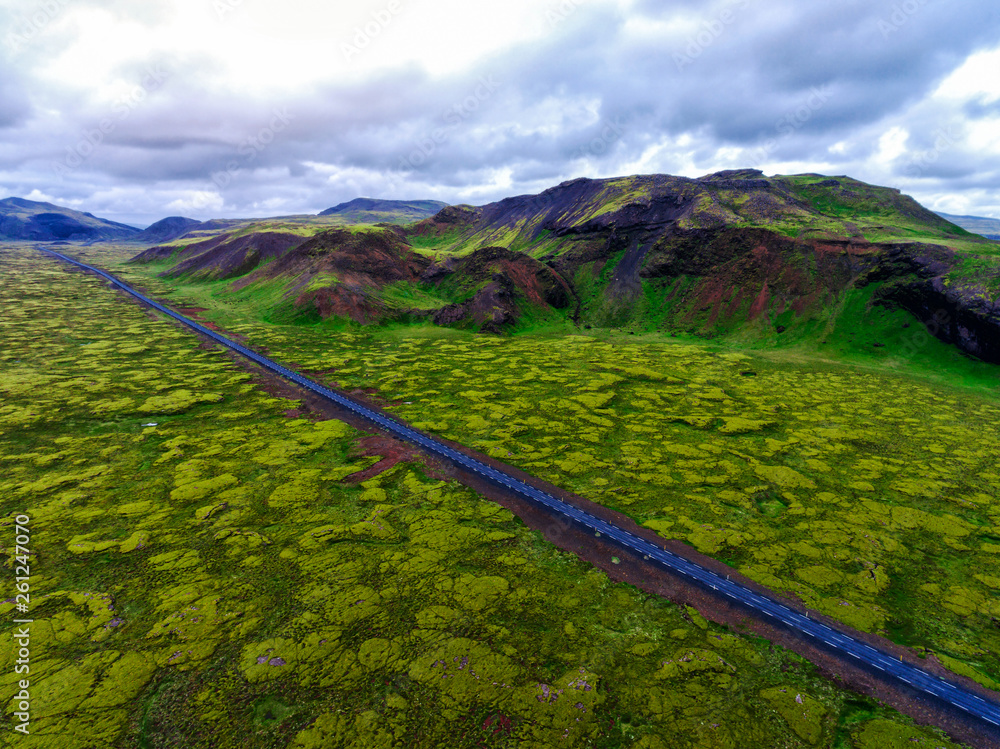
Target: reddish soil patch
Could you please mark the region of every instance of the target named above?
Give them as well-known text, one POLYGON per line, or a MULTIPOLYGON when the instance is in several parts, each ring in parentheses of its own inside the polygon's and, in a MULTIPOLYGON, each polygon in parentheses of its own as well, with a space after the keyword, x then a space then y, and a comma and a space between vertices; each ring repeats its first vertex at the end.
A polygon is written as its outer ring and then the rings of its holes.
POLYGON ((194 307, 170 307, 175 311, 196 321, 200 324, 216 332, 223 332, 216 324, 201 317, 199 314, 208 310, 204 308, 194 307))
POLYGON ((687 308, 680 320, 687 325, 712 327, 745 314, 748 321, 766 317, 771 310, 777 315, 790 308, 800 317, 822 307, 823 300, 849 286, 855 278, 871 269, 881 258, 879 246, 850 241, 825 240, 821 243, 794 240, 763 230, 725 230, 718 233, 702 232, 679 238, 668 246, 658 249, 642 272, 643 276, 668 278, 680 274, 697 277, 699 282, 682 295, 681 303, 687 308))
POLYGON ((564 278, 548 267, 529 256, 519 253, 514 253, 515 257, 506 258, 500 265, 503 273, 511 279, 533 305, 541 307, 552 306, 561 308, 567 305, 574 292, 564 278))
POLYGON ((878 253, 884 249, 885 245, 869 243, 863 240, 846 239, 840 240, 813 240, 809 243, 817 253, 825 255, 845 255, 856 257, 861 257, 878 253))
POLYGON ((424 281, 437 282, 453 274, 468 288, 479 288, 472 297, 464 302, 443 307, 434 314, 433 321, 439 325, 453 325, 464 321, 473 323, 484 332, 500 333, 504 325, 517 321, 525 304, 542 308, 566 308, 575 296, 573 290, 560 275, 547 265, 525 254, 511 251, 501 247, 484 247, 461 259, 452 258, 428 268, 423 277, 424 281))
MULTIPOLYGON (((425 455, 418 451, 416 447, 383 434, 377 434, 356 440, 354 452, 359 456, 378 456, 382 458, 379 462, 364 470, 347 476, 342 480, 348 483, 360 483, 370 479, 402 462, 424 462, 425 455)), ((434 469, 428 469, 428 475, 440 480, 444 480, 448 477, 438 474, 434 469)))
POLYGON ((746 297, 746 289, 740 286, 736 291, 733 296, 732 300, 725 312, 725 316, 729 318, 733 317, 741 309, 746 297))
POLYGON ((502 713, 498 713, 489 717, 482 723, 482 731, 491 731, 491 737, 499 733, 511 734, 513 729, 512 719, 502 713))
POLYGON ((360 286, 353 288, 338 283, 338 285, 320 288, 299 296, 295 301, 296 307, 303 308, 314 307, 320 316, 325 319, 333 316, 347 318, 362 324, 369 324, 377 321, 386 314, 386 309, 380 304, 373 301, 372 295, 360 286))

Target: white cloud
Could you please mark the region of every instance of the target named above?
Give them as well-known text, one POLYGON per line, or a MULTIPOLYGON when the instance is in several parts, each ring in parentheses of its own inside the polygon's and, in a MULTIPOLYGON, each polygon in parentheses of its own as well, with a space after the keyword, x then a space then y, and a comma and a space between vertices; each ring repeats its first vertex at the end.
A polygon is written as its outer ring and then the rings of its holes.
POLYGON ((332 3, 321 0, 286 0, 280 4, 263 0, 159 0, 163 13, 154 25, 138 21, 120 7, 107 8, 70 4, 58 15, 59 28, 69 31, 70 40, 34 71, 51 86, 64 86, 110 101, 133 82, 121 75, 133 65, 155 59, 203 59, 199 75, 206 88, 259 97, 308 90, 332 80, 344 82, 363 80, 374 72, 409 67, 440 77, 462 72, 497 51, 542 37, 549 32, 542 9, 533 0, 507 0, 503 3, 470 3, 458 0, 381 0, 356 3, 332 3))
POLYGON ((1000 47, 973 54, 959 67, 941 83, 934 93, 934 97, 964 100, 976 98, 981 98, 985 104, 1000 100, 1000 47))
POLYGON ((884 163, 889 163, 906 153, 906 145, 909 138, 909 134, 905 128, 898 126, 892 128, 881 136, 878 145, 878 152, 875 158, 884 163))
POLYGON ((24 196, 27 200, 42 202, 56 203, 58 199, 51 195, 44 193, 37 189, 33 189, 30 193, 24 196))
POLYGON ((966 140, 969 148, 982 153, 1000 154, 1000 117, 989 117, 976 122, 968 123, 966 140))
MULTIPOLYGON (((885 8, 856 2, 833 6, 778 0, 685 0, 669 5, 645 0, 484 0, 365 0, 349 3, 291 0, 51 0, 61 7, 18 53, 0 47, 0 192, 52 196, 54 201, 132 223, 151 222, 170 212, 206 219, 215 215, 315 211, 359 195, 483 202, 540 189, 571 177, 653 172, 698 176, 722 168, 757 166, 766 171, 828 171, 901 187, 930 202, 964 200, 969 212, 994 210, 1000 177, 999 49, 988 49, 1000 26, 987 0, 972 0, 958 8, 929 3, 887 39, 877 29, 885 8), (148 65, 163 64, 169 78, 120 119, 78 167, 56 176, 51 164, 68 158, 142 81, 148 65), (246 144, 285 106, 292 120, 249 157, 246 144), (701 32, 708 45, 680 72, 673 57, 701 32), (416 165, 404 161, 439 128, 446 133, 416 165), (487 95, 473 96, 483 75, 499 82, 487 95), (231 178, 223 187, 210 178, 235 162, 231 178), (357 42, 365 35, 357 55, 345 56, 344 45, 357 42), (476 104, 452 123, 455 105, 476 104), (817 90, 830 92, 812 105, 817 90)), ((16 0, 0 0, 0 37, 27 12, 16 0)))
POLYGON ((196 214, 201 215, 207 212, 217 212, 222 210, 224 205, 224 199, 218 192, 214 192, 198 190, 189 191, 182 197, 177 198, 168 203, 166 207, 169 211, 181 214, 196 214))

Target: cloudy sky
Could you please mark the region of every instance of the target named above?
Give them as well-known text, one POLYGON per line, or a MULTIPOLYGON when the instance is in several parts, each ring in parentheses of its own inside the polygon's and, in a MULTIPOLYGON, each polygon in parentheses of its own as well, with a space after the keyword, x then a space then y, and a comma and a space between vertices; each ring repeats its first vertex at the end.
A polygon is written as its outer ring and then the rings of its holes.
POLYGON ((202 218, 315 212, 354 197, 421 198, 480 204, 514 194, 536 192, 566 179, 657 172, 696 176, 727 168, 753 166, 772 173, 821 172, 899 187, 935 210, 1000 217, 1000 7, 995 0, 839 0, 810 3, 788 0, 461 0, 355 0, 0 0, 0 194, 50 201, 142 227, 169 214, 202 218))

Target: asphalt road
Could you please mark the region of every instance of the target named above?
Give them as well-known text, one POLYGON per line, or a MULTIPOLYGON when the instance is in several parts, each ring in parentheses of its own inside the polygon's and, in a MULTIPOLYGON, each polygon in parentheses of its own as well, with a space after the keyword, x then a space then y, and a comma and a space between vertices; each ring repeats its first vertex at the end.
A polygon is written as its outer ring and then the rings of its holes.
POLYGON ((82 263, 59 253, 39 248, 44 252, 98 275, 155 309, 304 388, 349 410, 387 432, 463 468, 476 472, 486 479, 584 527, 594 534, 613 541, 644 559, 653 561, 755 612, 763 618, 801 633, 836 652, 877 670, 917 691, 925 693, 979 720, 1000 727, 1000 705, 989 702, 957 685, 926 672, 789 608, 781 603, 758 593, 572 506, 503 472, 473 459, 399 422, 363 406, 177 313, 136 291, 106 272, 82 263))

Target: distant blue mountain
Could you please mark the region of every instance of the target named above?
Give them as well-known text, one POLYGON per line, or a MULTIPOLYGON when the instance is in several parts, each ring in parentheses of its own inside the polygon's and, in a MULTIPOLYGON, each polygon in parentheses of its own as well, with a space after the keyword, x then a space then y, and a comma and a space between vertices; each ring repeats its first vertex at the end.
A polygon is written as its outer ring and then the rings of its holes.
POLYGON ((40 241, 89 241, 134 239, 141 231, 136 227, 98 218, 89 213, 81 212, 49 203, 33 201, 12 197, 0 201, 0 238, 11 240, 40 241))

